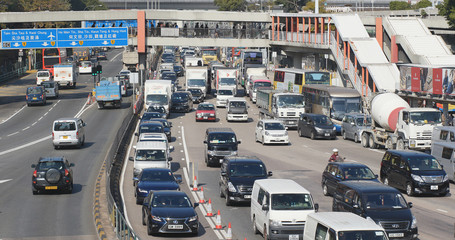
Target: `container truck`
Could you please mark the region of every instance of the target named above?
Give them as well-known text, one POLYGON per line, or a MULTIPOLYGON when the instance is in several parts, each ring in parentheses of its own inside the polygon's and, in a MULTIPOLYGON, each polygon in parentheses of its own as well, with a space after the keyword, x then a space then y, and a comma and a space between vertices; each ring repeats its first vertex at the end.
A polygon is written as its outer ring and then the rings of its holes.
POLYGON ((292 93, 281 90, 262 89, 258 89, 257 94, 257 100, 256 104, 260 108, 260 118, 266 118, 277 119, 282 121, 286 127, 293 128, 297 127, 299 118, 301 114, 305 113, 305 109, 304 96, 298 93, 292 93))
POLYGON ((188 88, 197 88, 201 89, 203 93, 205 99, 207 92, 207 85, 208 81, 207 74, 207 67, 187 67, 185 76, 186 78, 186 90, 188 90, 188 88))
POLYGON ((54 82, 58 84, 60 88, 62 86, 67 86, 72 88, 76 88, 76 85, 78 74, 74 65, 75 64, 57 64, 59 65, 54 65, 54 82))
POLYGON ((217 69, 216 72, 216 80, 215 84, 216 90, 218 90, 220 86, 228 88, 232 88, 235 96, 237 92, 237 84, 238 74, 236 69, 217 69))
POLYGON ((384 93, 374 96, 371 101, 370 110, 373 124, 371 129, 364 130, 361 136, 361 143, 363 147, 375 148, 382 146, 388 149, 397 149, 430 150, 432 133, 435 126, 442 126, 441 113, 438 109, 428 108, 411 108, 407 102, 397 95, 393 93, 384 93))
POLYGON ((163 105, 166 110, 166 114, 169 114, 170 104, 172 92, 172 80, 147 80, 145 83, 144 100, 146 109, 148 109, 150 105, 163 105))
POLYGON ((99 110, 100 109, 104 108, 104 106, 109 104, 115 107, 116 108, 120 108, 121 106, 122 99, 121 90, 121 85, 119 81, 111 81, 106 79, 102 79, 97 85, 95 88, 95 96, 98 106, 99 110))

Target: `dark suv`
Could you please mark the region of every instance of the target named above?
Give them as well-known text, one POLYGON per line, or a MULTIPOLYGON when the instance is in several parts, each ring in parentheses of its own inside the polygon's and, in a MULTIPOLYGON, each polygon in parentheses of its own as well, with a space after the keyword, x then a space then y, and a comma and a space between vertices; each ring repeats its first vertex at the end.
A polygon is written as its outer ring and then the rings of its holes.
POLYGON ((445 196, 450 190, 448 176, 438 161, 431 155, 421 152, 406 150, 388 150, 384 155, 381 163, 380 176, 382 182, 387 185, 406 191, 407 195, 411 196, 417 193, 422 194, 435 194, 441 196, 445 196))
POLYGON ((40 191, 49 190, 63 190, 67 193, 71 193, 73 189, 73 173, 71 168, 75 165, 69 162, 63 157, 50 157, 46 158, 40 158, 37 165, 33 163, 31 167, 35 169, 33 173, 32 182, 32 191, 34 195, 39 193, 40 191))
POLYGON ((272 176, 272 172, 268 172, 264 163, 258 158, 254 156, 228 156, 230 157, 225 157, 221 165, 220 178, 220 197, 225 197, 227 206, 231 205, 234 202, 249 202, 251 199, 252 188, 255 180, 261 179, 265 179, 269 176, 272 176))
POLYGON ((238 141, 234 131, 230 128, 208 128, 206 131, 205 138, 203 142, 205 145, 205 161, 207 166, 219 165, 225 156, 236 156, 238 152, 238 145, 242 141, 238 141))
POLYGON ((400 239, 417 239, 418 233, 417 222, 410 209, 413 206, 411 202, 407 203, 401 193, 396 189, 386 185, 377 182, 367 181, 348 181, 344 182, 340 182, 334 195, 332 209, 334 211, 341 211, 354 213, 365 218, 370 218, 385 229, 388 235, 389 239, 399 238, 400 239))
POLYGON ((178 91, 180 92, 175 92, 172 94, 171 103, 171 110, 174 112, 182 111, 185 112, 190 112, 193 108, 193 102, 191 93, 187 91, 178 91))
POLYGON ((320 114, 313 114, 307 113, 309 114, 302 114, 299 119, 298 124, 297 130, 300 137, 306 136, 312 139, 320 138, 331 139, 336 139, 336 128, 330 118, 324 115, 320 114))

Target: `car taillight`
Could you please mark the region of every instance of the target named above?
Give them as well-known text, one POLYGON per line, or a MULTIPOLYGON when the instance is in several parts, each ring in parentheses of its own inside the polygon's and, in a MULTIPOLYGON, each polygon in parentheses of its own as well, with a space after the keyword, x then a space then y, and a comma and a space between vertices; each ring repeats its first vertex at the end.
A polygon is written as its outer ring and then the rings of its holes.
POLYGON ((33 172, 33 176, 36 177, 37 177, 37 170, 36 170, 33 172))
POLYGON ((44 95, 42 95, 41 98, 44 99, 44 95))
POLYGON ((65 176, 68 176, 69 174, 69 172, 66 168, 65 170, 65 176))
POLYGON ((80 138, 79 137, 79 133, 77 131, 76 133, 76 139, 80 138))
POLYGON ((52 131, 52 138, 54 141, 54 133, 52 131))
POLYGON ((28 100, 28 95, 26 95, 26 100, 28 100))

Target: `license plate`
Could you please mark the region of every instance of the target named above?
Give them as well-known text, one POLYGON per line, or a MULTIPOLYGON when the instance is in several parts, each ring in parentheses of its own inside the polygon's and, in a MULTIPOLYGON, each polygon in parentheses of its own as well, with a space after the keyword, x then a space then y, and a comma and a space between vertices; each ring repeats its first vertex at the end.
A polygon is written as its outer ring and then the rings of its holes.
POLYGON ((208 119, 208 117, 203 117, 203 119, 208 119))
POLYGON ((247 199, 251 199, 251 195, 244 195, 244 198, 247 199))
POLYGON ((433 190, 438 190, 438 185, 434 185, 430 186, 430 189, 433 190))
POLYGON ((289 235, 289 240, 299 240, 299 235, 289 235))
POLYGON ((46 185, 45 190, 56 190, 59 188, 56 186, 47 186, 46 185))
POLYGON ((404 233, 389 233, 389 237, 404 237, 404 233))
POLYGON ((37 100, 37 97, 33 97, 33 100, 37 100))
POLYGON ((330 136, 330 133, 325 133, 324 136, 330 136))
POLYGON ((168 229, 183 229, 183 225, 168 225, 168 229))
POLYGON ((63 139, 68 139, 68 136, 63 136, 63 139))
POLYGON ((293 121, 289 121, 289 124, 295 124, 295 122, 293 121))

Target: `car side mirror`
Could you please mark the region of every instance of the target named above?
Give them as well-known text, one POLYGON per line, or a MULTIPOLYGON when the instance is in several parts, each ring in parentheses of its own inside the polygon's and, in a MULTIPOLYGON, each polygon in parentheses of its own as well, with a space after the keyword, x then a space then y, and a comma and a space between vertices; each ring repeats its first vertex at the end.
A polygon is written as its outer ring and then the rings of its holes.
POLYGON ((172 161, 174 159, 172 157, 168 157, 168 161, 172 161))
POLYGON ((353 122, 349 123, 353 126, 356 124, 353 122))
POLYGON ((374 178, 378 178, 378 174, 373 175, 376 177, 374 178))
POLYGON ((264 204, 263 206, 262 204, 262 210, 267 211, 269 210, 269 205, 268 204, 264 204))
POLYGON ((221 172, 221 176, 226 176, 228 174, 225 172, 221 172))
POLYGON ((288 127, 285 127, 285 130, 288 130, 288 127))
POLYGON ((257 127, 262 130, 264 128, 261 126, 257 127))
POLYGON ((408 202, 408 207, 411 208, 413 207, 413 203, 412 202, 408 202))
POLYGON ((267 175, 268 176, 272 176, 273 175, 272 171, 269 171, 267 175))
POLYGON ((145 199, 144 197, 143 204, 145 206, 147 206, 149 202, 149 200, 147 196, 145 199))
POLYGON ((353 204, 353 208, 358 209, 359 207, 359 205, 357 204, 353 204))
POLYGON ((137 132, 133 135, 138 136, 139 136, 139 134, 137 132))
POLYGON ((85 127, 86 125, 85 121, 82 125, 83 126, 85 127))
POLYGON ((207 141, 205 140, 202 142, 205 144, 207 144, 207 141))
POLYGON ((138 147, 135 145, 134 144, 133 149, 136 149, 138 147))
POLYGON ((199 203, 194 203, 194 208, 198 207, 199 205, 199 203))
POLYGON ((36 164, 32 164, 31 167, 32 168, 36 168, 36 164))
POLYGON ((133 157, 129 157, 129 161, 134 161, 134 158, 133 157))
POLYGON ((343 177, 340 175, 336 175, 336 178, 341 179, 343 177))
POLYGON ((241 140, 238 140, 237 143, 240 144, 241 144, 241 140))
POLYGON ((169 146, 169 150, 171 151, 174 151, 174 146, 169 146))
POLYGON ((169 126, 172 127, 172 122, 169 122, 169 126))
POLYGON ((139 178, 135 177, 133 177, 133 185, 136 186, 136 185, 139 180, 139 178))
POLYGON ((319 208, 319 204, 317 203, 315 203, 314 206, 315 212, 318 212, 319 208))
POLYGON ((179 184, 183 182, 182 176, 180 175, 174 175, 174 177, 177 183, 179 183, 179 184))
POLYGON ((76 165, 74 163, 70 163, 70 167, 74 167, 76 165))

